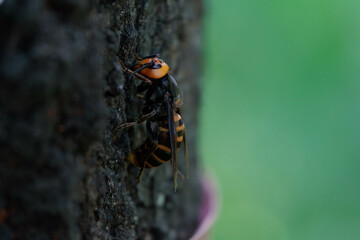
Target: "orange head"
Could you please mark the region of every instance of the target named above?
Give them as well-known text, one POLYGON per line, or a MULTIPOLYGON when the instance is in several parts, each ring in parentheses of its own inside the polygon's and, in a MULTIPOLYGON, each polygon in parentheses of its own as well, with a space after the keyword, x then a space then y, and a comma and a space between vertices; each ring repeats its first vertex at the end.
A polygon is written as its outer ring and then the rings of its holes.
POLYGON ((159 59, 159 54, 156 55, 147 57, 146 57, 140 60, 135 64, 133 68, 135 72, 139 72, 143 75, 149 78, 154 79, 158 79, 163 77, 168 73, 169 69, 169 67, 163 60, 159 59))

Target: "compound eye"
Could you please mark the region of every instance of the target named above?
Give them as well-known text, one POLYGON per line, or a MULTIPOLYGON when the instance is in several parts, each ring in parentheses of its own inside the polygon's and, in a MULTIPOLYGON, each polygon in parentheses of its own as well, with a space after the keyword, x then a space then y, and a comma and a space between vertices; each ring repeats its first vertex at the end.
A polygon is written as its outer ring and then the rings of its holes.
POLYGON ((156 64, 151 68, 154 69, 159 69, 163 66, 160 64, 156 64))

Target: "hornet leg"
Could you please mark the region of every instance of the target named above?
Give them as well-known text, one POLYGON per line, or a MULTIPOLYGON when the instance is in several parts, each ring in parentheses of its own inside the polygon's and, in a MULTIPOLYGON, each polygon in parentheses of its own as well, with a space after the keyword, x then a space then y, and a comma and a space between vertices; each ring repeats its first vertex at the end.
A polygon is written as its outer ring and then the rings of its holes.
POLYGON ((138 180, 137 181, 138 183, 141 182, 141 178, 144 172, 146 165, 147 162, 150 157, 152 152, 155 151, 158 145, 158 141, 154 134, 152 129, 151 127, 151 123, 148 121, 146 124, 148 135, 149 133, 149 136, 153 142, 153 145, 150 151, 148 152, 150 152, 144 162, 143 166, 142 166, 138 176, 138 180))
POLYGON ((149 119, 155 115, 156 113, 156 111, 154 109, 153 111, 140 117, 137 121, 124 123, 119 125, 119 127, 117 129, 115 134, 112 139, 112 143, 115 140, 118 134, 122 129, 127 128, 133 126, 137 124, 139 124, 149 119))

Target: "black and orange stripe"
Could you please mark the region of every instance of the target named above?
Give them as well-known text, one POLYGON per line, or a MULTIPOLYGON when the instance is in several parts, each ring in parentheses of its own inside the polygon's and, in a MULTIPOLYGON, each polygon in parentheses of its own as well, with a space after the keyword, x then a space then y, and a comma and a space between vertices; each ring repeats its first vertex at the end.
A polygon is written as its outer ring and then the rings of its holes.
MULTIPOLYGON (((127 160, 133 164, 141 168, 143 167, 144 163, 146 163, 145 168, 150 168, 157 167, 166 162, 170 160, 172 157, 169 129, 168 125, 167 118, 165 118, 158 123, 157 130, 155 133, 157 140, 157 145, 149 136, 146 141, 127 156, 127 160)), ((176 142, 176 151, 179 150, 184 139, 185 126, 180 114, 174 113, 174 121, 176 128, 177 135, 176 142)))

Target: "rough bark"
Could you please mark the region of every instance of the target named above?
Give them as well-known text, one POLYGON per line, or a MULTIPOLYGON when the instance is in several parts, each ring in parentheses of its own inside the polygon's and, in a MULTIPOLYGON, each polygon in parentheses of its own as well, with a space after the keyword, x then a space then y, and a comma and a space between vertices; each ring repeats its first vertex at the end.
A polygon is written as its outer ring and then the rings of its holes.
MULTIPOLYGON (((196 226, 198 205, 200 196, 197 168, 196 140, 200 63, 200 32, 201 2, 188 0, 148 1, 143 0, 137 1, 123 0, 119 1, 51 0, 5 0, 0 6, 0 191, 0 239, 187 239, 196 226), (111 144, 111 138, 119 124, 135 119, 140 116, 141 101, 136 98, 135 81, 124 74, 118 60, 130 65, 134 62, 133 53, 143 56, 158 53, 170 65, 172 75, 176 78, 183 93, 183 109, 189 148, 190 178, 181 181, 177 193, 173 191, 172 172, 169 164, 146 171, 141 184, 136 184, 136 176, 139 170, 125 161, 125 157, 134 146, 146 138, 144 128, 140 126, 122 131, 117 140, 111 144)), ((184 158, 180 157, 180 169, 185 172, 184 158)))

